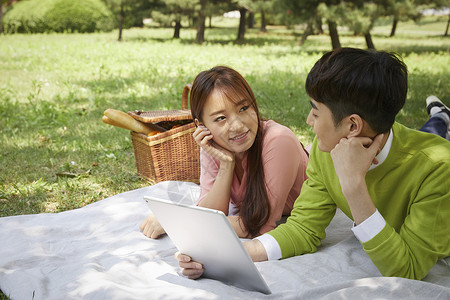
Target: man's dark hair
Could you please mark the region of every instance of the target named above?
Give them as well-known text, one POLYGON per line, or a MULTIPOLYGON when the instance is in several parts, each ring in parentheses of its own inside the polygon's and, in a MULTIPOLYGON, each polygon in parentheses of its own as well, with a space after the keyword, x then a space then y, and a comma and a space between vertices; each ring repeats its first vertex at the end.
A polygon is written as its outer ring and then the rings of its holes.
POLYGON ((316 63, 308 74, 305 85, 308 95, 316 101, 322 103, 328 107, 332 113, 335 126, 339 125, 343 118, 351 114, 357 114, 366 121, 373 130, 379 133, 385 133, 389 131, 395 120, 396 115, 404 105, 407 93, 407 68, 402 59, 395 54, 378 51, 370 51, 352 48, 341 48, 323 55, 316 63))

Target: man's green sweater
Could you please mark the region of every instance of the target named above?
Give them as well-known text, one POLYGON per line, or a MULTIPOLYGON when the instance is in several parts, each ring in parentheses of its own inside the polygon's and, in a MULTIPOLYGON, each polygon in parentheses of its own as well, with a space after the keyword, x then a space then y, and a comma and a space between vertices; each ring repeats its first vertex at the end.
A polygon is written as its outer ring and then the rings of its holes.
MULTIPOLYGON (((386 221, 386 226, 372 239, 362 244, 363 248, 383 276, 393 276, 417 279, 423 279, 439 259, 450 256, 450 142, 435 135, 409 129, 396 122, 393 126, 393 141, 389 154, 384 162, 366 174, 366 183, 373 202, 386 221)), ((333 219, 337 205, 349 218, 353 219, 347 202, 342 193, 330 154, 318 150, 316 139, 313 144, 307 171, 308 180, 304 182, 301 192, 287 221, 269 233, 277 240, 284 258, 316 251, 325 235, 325 229, 333 219)))

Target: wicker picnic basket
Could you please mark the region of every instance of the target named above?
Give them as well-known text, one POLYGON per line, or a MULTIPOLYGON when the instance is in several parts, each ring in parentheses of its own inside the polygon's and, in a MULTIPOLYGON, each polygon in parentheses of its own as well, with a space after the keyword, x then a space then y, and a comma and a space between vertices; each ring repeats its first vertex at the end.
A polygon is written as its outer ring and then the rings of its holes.
POLYGON ((182 94, 182 110, 152 111, 134 111, 127 113, 140 122, 155 124, 161 126, 169 124, 173 128, 152 136, 148 136, 144 134, 131 131, 131 135, 138 174, 144 178, 152 182, 158 182, 172 180, 199 183, 200 173, 200 160, 199 156, 200 150, 192 135, 195 130, 195 127, 190 110, 187 109, 188 105, 188 96, 191 85, 186 85, 182 94))

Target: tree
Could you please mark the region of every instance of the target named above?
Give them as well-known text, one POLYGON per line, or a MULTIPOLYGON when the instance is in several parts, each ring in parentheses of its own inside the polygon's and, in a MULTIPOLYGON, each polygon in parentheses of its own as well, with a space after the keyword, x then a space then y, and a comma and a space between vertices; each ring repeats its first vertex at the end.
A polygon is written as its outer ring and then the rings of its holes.
POLYGON ((111 31, 114 27, 114 19, 112 13, 101 0, 80 0, 76 1, 58 0, 29 0, 25 1, 17 1, 8 11, 3 18, 2 22, 4 31, 10 33, 33 33, 56 32, 77 32, 82 33, 100 31, 111 31))
POLYGON ((412 0, 379 0, 374 2, 378 4, 378 5, 384 8, 384 14, 387 16, 392 16, 393 20, 390 34, 390 38, 394 36, 397 28, 398 22, 403 21, 410 19, 417 19, 418 15, 418 12, 412 0))
POLYGON ((252 11, 250 11, 247 19, 247 24, 248 22, 247 26, 249 29, 253 29, 255 24, 255 13, 252 11))
POLYGON ((252 1, 250 0, 237 0, 235 4, 236 5, 236 9, 239 10, 240 14, 240 20, 238 28, 237 38, 236 40, 237 42, 241 42, 245 39, 246 25, 246 16, 247 12, 252 12, 251 7, 252 1))
POLYGON ((142 26, 144 16, 149 16, 152 9, 160 7, 163 4, 158 0, 103 0, 116 17, 117 25, 118 30, 119 28, 118 41, 122 41, 122 32, 124 28, 128 28, 132 26, 142 26))
POLYGON ((448 36, 449 27, 450 23, 450 14, 449 12, 448 19, 446 29, 444 35, 444 36, 448 36))
POLYGON ((3 32, 3 10, 5 6, 5 9, 8 3, 8 1, 6 0, 1 0, 0 3, 0 34, 4 33, 3 32))
POLYGON ((327 20, 333 49, 341 47, 340 45, 337 27, 338 23, 349 27, 355 34, 359 34, 364 36, 368 48, 371 49, 376 49, 375 48, 370 31, 372 30, 376 20, 385 13, 383 6, 378 4, 386 0, 365 1, 363 0, 348 0, 346 1, 340 0, 329 1, 329 5, 323 3, 318 6, 318 14, 327 20))
POLYGON ((370 31, 372 30, 376 20, 381 16, 385 14, 383 6, 377 4, 372 2, 368 2, 355 0, 353 1, 342 2, 340 5, 342 10, 348 11, 347 13, 341 16, 341 22, 346 25, 351 29, 352 29, 355 35, 363 35, 365 39, 367 47, 370 49, 375 49, 375 45, 374 45, 370 31))
POLYGON ((5 10, 9 9, 14 2, 18 2, 18 0, 0 0, 0 33, 1 35, 4 31, 3 24, 3 14, 7 11, 5 10))
POLYGON ((208 0, 200 0, 199 3, 199 10, 197 10, 197 14, 196 29, 197 30, 196 39, 197 43, 201 44, 204 42, 205 26, 205 21, 206 17, 205 12, 207 10, 208 6, 208 0))
POLYGON ((212 15, 220 12, 224 12, 232 10, 239 10, 240 14, 240 20, 239 24, 237 37, 236 41, 241 41, 245 39, 246 23, 246 13, 251 10, 250 7, 252 0, 199 0, 200 4, 200 9, 197 9, 197 20, 196 24, 197 32, 197 42, 201 44, 204 40, 205 22, 206 16, 212 16, 212 15))
POLYGON ((247 8, 243 7, 241 7, 239 8, 240 16, 240 20, 238 28, 237 41, 243 41, 245 37, 246 25, 246 18, 247 8))
POLYGON ((119 6, 119 17, 118 15, 119 23, 119 32, 118 41, 122 41, 122 37, 123 25, 125 17, 125 5, 124 1, 120 1, 119 6))
MULTIPOLYGON (((444 8, 449 8, 449 5, 448 0, 415 0, 415 4, 416 4, 419 11, 425 9, 433 9, 438 10, 444 8)), ((449 11, 448 18, 445 31, 443 35, 448 37, 448 33, 450 22, 450 10, 447 11, 449 11)))
POLYGON ((267 32, 266 25, 265 11, 266 10, 262 9, 260 11, 261 16, 261 20, 260 31, 263 32, 267 32))
POLYGON ((196 30, 196 39, 197 43, 201 44, 205 41, 206 19, 208 16, 211 28, 211 19, 213 15, 227 11, 232 3, 231 0, 160 0, 162 6, 152 12, 152 17, 159 20, 167 25, 174 23, 174 38, 180 38, 180 31, 182 27, 181 22, 183 19, 187 19, 190 26, 195 26, 196 30))
POLYGON ((260 14, 260 31, 262 32, 266 32, 266 14, 265 12, 273 6, 274 2, 274 0, 253 0, 252 3, 252 7, 253 11, 261 13, 260 14))
POLYGON ((231 0, 209 0, 209 4, 207 8, 206 14, 208 18, 209 21, 208 28, 213 28, 212 21, 213 16, 222 15, 226 12, 230 10, 231 2, 231 0))
POLYGON ((327 3, 320 3, 317 8, 318 16, 326 19, 327 23, 332 46, 332 50, 333 49, 341 48, 341 45, 337 26, 338 22, 347 12, 345 8, 341 6, 339 1, 330 1, 327 3))
POLYGON ((304 43, 309 35, 316 34, 314 32, 323 33, 322 26, 322 19, 324 19, 328 26, 332 47, 334 49, 341 47, 337 26, 337 22, 345 12, 342 12, 337 5, 341 2, 337 0, 326 0, 322 1, 308 0, 295 1, 287 0, 275 0, 274 7, 280 14, 283 23, 287 25, 296 24, 306 24, 306 28, 299 43, 301 45, 304 43))
POLYGON ((167 14, 169 19, 175 23, 174 27, 174 31, 173 38, 180 38, 180 32, 182 27, 181 22, 183 17, 192 15, 194 13, 196 1, 188 0, 164 0, 165 7, 164 7, 163 11, 167 14))
POLYGON ((124 23, 126 19, 126 13, 130 12, 132 8, 128 4, 126 0, 104 0, 105 3, 110 9, 116 17, 117 24, 118 30, 119 28, 118 37, 118 41, 122 41, 122 33, 124 25, 124 23))

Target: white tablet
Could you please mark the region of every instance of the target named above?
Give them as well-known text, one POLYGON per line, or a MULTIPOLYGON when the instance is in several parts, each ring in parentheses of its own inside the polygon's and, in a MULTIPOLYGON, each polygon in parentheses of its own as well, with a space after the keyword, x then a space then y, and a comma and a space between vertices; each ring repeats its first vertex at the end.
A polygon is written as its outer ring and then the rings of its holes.
POLYGON ((244 289, 258 291, 267 294, 272 293, 234 231, 223 212, 196 206, 188 206, 149 196, 144 197, 150 209, 179 251, 192 257, 192 259, 203 264, 205 271, 203 276, 221 281, 244 289))

